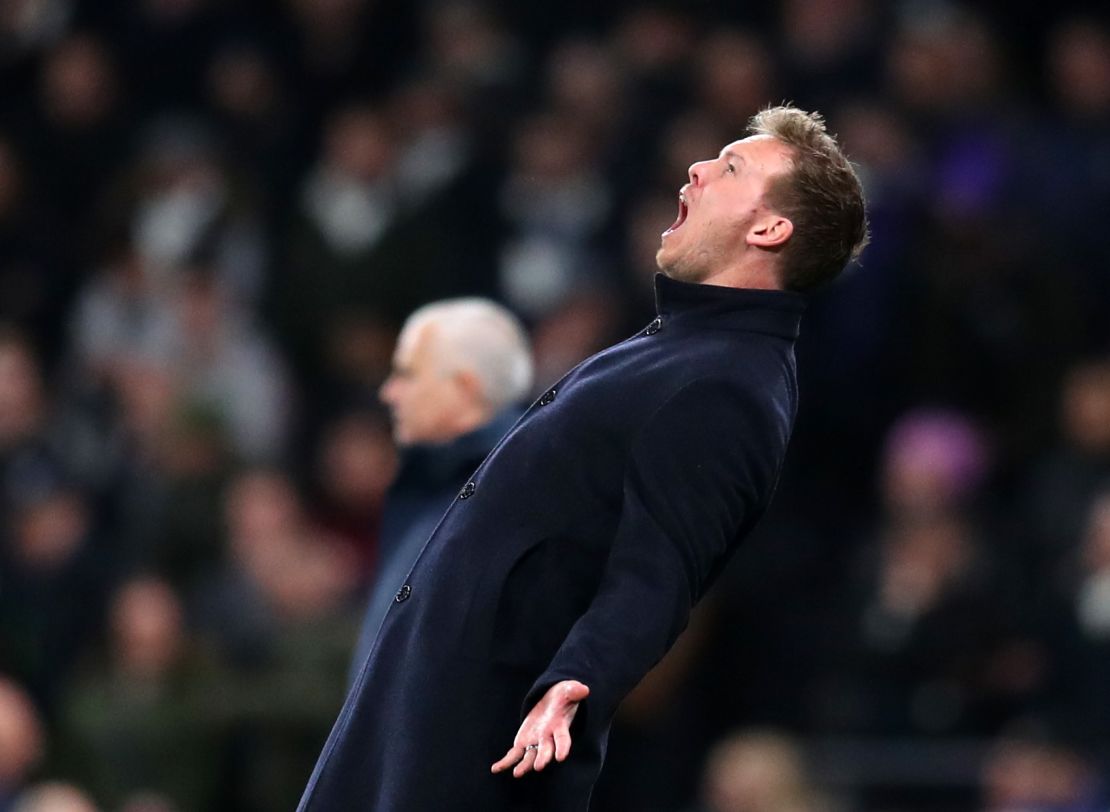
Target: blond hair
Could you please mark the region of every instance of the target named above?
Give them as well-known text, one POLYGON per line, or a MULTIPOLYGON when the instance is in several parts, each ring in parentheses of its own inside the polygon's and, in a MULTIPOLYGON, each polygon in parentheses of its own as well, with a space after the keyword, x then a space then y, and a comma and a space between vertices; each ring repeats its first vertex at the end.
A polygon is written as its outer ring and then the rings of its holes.
POLYGON ((805 291, 835 278, 851 260, 856 259, 869 240, 868 227, 861 183, 856 171, 841 150, 834 136, 829 133, 821 114, 785 105, 763 109, 751 119, 748 129, 751 135, 768 135, 791 149, 791 169, 770 181, 765 198, 770 207, 790 220, 794 227, 793 234, 782 250, 780 268, 782 286, 787 290, 805 291))

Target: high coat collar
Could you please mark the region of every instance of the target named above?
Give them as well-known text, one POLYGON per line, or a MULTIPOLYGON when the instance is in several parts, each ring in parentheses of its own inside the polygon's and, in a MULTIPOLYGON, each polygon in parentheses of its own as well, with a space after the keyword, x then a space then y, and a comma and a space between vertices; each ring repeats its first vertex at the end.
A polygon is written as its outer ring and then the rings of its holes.
POLYGON ((655 289, 657 312, 665 324, 720 328, 763 333, 793 340, 798 337, 801 317, 807 302, 801 294, 782 290, 746 289, 678 281, 658 272, 655 277, 655 289))

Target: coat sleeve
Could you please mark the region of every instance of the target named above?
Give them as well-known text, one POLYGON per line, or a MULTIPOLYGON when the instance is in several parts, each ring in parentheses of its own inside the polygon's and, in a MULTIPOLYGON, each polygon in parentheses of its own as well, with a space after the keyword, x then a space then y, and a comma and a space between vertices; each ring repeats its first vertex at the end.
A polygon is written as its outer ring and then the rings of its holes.
POLYGON ((686 625, 690 611, 746 531, 752 526, 770 499, 785 450, 791 420, 768 393, 740 390, 723 382, 701 380, 688 384, 667 399, 646 422, 632 443, 625 468, 621 514, 600 587, 590 607, 573 626, 551 662, 527 694, 523 711, 525 715, 551 685, 565 679, 577 679, 590 687, 591 694, 581 710, 595 723, 608 721, 623 698, 671 646, 686 625))

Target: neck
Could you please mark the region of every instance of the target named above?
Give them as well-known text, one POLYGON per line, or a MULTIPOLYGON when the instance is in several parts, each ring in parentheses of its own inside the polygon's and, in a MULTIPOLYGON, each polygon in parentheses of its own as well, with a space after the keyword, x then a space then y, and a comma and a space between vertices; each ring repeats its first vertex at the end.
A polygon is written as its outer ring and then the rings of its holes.
POLYGON ((700 283, 705 284, 736 288, 776 290, 782 287, 777 273, 772 265, 768 263, 743 263, 712 272, 700 283))
POLYGON ((468 434, 486 424, 492 417, 488 410, 476 406, 459 412, 451 424, 449 436, 444 442, 448 442, 463 435, 468 434))

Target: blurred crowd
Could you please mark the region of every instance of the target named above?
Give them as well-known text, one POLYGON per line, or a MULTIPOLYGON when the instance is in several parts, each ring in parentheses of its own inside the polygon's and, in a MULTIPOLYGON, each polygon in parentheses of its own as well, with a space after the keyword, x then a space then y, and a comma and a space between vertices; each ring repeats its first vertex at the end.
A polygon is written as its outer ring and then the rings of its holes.
POLYGON ((775 507, 698 612, 678 647, 623 705, 594 807, 601 812, 817 812, 821 810, 1106 810, 1110 796, 1110 227, 1110 28, 1097 7, 1073 3, 834 0, 519 3, 470 0, 5 0, 0 3, 0 811, 47 812, 292 809, 343 698, 348 660, 376 564, 376 528, 397 457, 378 397, 401 320, 420 303, 467 293, 503 301, 527 322, 535 347, 537 392, 588 354, 633 332, 652 318, 653 256, 691 162, 717 154, 759 107, 787 99, 822 111, 862 172, 874 242, 840 282, 811 300, 798 347, 803 406, 775 507))

